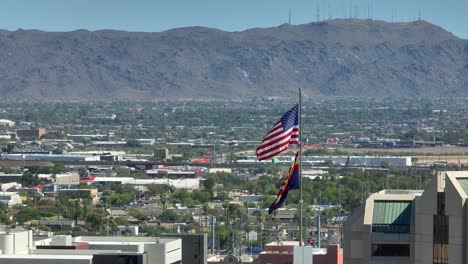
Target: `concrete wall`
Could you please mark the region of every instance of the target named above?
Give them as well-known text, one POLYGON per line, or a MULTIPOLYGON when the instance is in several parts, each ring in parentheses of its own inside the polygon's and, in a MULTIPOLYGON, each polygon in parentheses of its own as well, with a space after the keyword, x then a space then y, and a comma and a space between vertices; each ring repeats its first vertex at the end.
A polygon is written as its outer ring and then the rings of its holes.
POLYGON ((344 224, 343 242, 344 258, 344 264, 355 264, 368 263, 370 256, 370 226, 364 224, 365 205, 358 208, 356 208, 348 220, 344 224))
POLYGON ((182 241, 182 263, 199 264, 206 264, 208 257, 208 239, 207 234, 164 234, 160 236, 162 237, 180 238, 182 241))
POLYGON ((145 244, 145 250, 147 253, 148 259, 148 263, 155 264, 168 264, 177 263, 178 261, 182 261, 182 239, 173 239, 175 240, 168 241, 164 243, 149 244, 145 244))
POLYGON ((437 214, 437 192, 445 190, 445 175, 442 173, 434 176, 429 186, 424 191, 423 195, 415 198, 415 221, 416 223, 414 227, 414 249, 411 253, 412 262, 416 264, 425 264, 433 262, 433 219, 435 214, 437 214))
POLYGON ((181 239, 173 238, 166 238, 168 239, 153 237, 100 237, 85 236, 73 238, 75 242, 85 242, 89 243, 90 249, 112 249, 116 250, 120 249, 125 251, 136 252, 147 252, 146 256, 148 264, 171 264, 182 260, 182 246, 181 239))
POLYGON ((447 175, 446 177, 445 196, 446 201, 445 204, 445 212, 449 219, 449 245, 448 249, 449 257, 449 262, 454 264, 458 264, 465 263, 463 260, 463 238, 464 234, 462 230, 464 225, 463 219, 466 217, 463 210, 467 196, 455 177, 447 175))
POLYGON ((32 231, 23 231, 19 232, 4 233, 0 234, 0 248, 1 254, 7 255, 10 254, 27 254, 29 249, 32 247, 32 231))
POLYGON ((337 245, 327 246, 327 254, 325 255, 314 255, 313 258, 313 263, 318 264, 343 264, 343 254, 340 250, 339 246, 337 245))
MULTIPOLYGON (((294 249, 298 247, 293 245, 266 245, 263 252, 259 256, 259 264, 282 264, 291 263, 295 262, 294 255, 294 249)), ((312 248, 308 247, 308 253, 304 252, 306 254, 310 255, 305 257, 304 259, 313 259, 313 261, 307 262, 303 262, 309 264, 343 264, 343 254, 340 250, 339 245, 334 245, 327 247, 327 254, 317 254, 312 256, 312 248)), ((368 263, 366 262, 360 262, 363 263, 368 263)))

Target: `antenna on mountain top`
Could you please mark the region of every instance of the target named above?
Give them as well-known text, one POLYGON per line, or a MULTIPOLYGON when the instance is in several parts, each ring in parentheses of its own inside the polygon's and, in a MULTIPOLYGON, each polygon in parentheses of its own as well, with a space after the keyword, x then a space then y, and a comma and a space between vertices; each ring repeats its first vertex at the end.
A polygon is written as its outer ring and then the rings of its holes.
POLYGON ((370 19, 370 1, 368 2, 367 11, 367 18, 370 19))
POLYGON ((352 0, 350 0, 349 3, 349 18, 352 19, 352 0))
POLYGON ((418 21, 421 21, 421 10, 419 7, 418 14, 418 21))
POLYGON ((316 12, 316 21, 319 22, 320 22, 320 3, 321 2, 317 1, 316 12))
POLYGON ((343 19, 345 19, 344 4, 344 0, 342 0, 341 3, 341 9, 342 13, 341 11, 342 15, 341 13, 343 19))
POLYGON ((328 2, 328 20, 331 20, 332 18, 332 11, 330 3, 330 0, 328 2))
POLYGON ((289 13, 288 24, 291 25, 291 9, 289 9, 289 13))

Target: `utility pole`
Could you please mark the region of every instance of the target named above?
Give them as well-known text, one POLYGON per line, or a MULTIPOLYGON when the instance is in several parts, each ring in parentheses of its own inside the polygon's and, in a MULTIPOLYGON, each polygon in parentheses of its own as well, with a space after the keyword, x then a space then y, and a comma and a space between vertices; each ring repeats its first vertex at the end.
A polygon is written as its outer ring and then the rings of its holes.
POLYGON ((318 211, 317 226, 317 242, 318 248, 321 248, 321 208, 319 203, 318 211))
POLYGON ((216 217, 214 216, 211 217, 212 223, 212 239, 211 254, 214 255, 215 243, 215 231, 216 217))
POLYGON ((215 142, 216 144, 215 139, 215 127, 213 124, 213 133, 212 131, 213 139, 213 152, 212 163, 214 166, 216 157, 215 142))

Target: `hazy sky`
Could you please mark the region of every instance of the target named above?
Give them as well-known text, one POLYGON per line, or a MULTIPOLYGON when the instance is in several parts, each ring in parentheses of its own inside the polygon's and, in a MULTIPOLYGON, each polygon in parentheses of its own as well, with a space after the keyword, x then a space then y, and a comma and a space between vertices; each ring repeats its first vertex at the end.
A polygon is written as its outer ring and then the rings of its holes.
POLYGON ((392 12, 394 21, 407 21, 418 18, 418 14, 420 9, 422 19, 429 21, 442 27, 460 37, 468 39, 468 0, 324 0, 171 0, 16 0, 0 0, 0 28, 9 30, 24 29, 39 29, 49 31, 69 31, 79 29, 97 30, 102 29, 116 29, 132 31, 161 31, 177 27, 196 26, 206 26, 231 31, 237 31, 255 27, 267 27, 276 26, 288 21, 288 13, 290 8, 292 13, 292 24, 299 24, 316 21, 317 13, 317 3, 319 3, 321 19, 333 18, 352 15, 367 19, 370 14, 373 19, 392 21, 392 12), (350 3, 352 7, 350 13, 350 3))

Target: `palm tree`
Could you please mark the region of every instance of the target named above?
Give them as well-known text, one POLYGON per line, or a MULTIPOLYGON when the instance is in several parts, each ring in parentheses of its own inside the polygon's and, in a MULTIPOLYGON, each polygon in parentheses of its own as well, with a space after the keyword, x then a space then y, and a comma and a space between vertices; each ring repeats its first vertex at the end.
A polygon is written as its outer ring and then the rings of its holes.
POLYGON ((229 203, 228 201, 224 201, 222 205, 222 206, 225 211, 225 223, 229 224, 228 217, 228 213, 229 203))
POLYGON ((163 205, 163 212, 167 211, 166 210, 167 199, 167 195, 165 193, 161 193, 163 194, 160 194, 160 201, 163 205))

